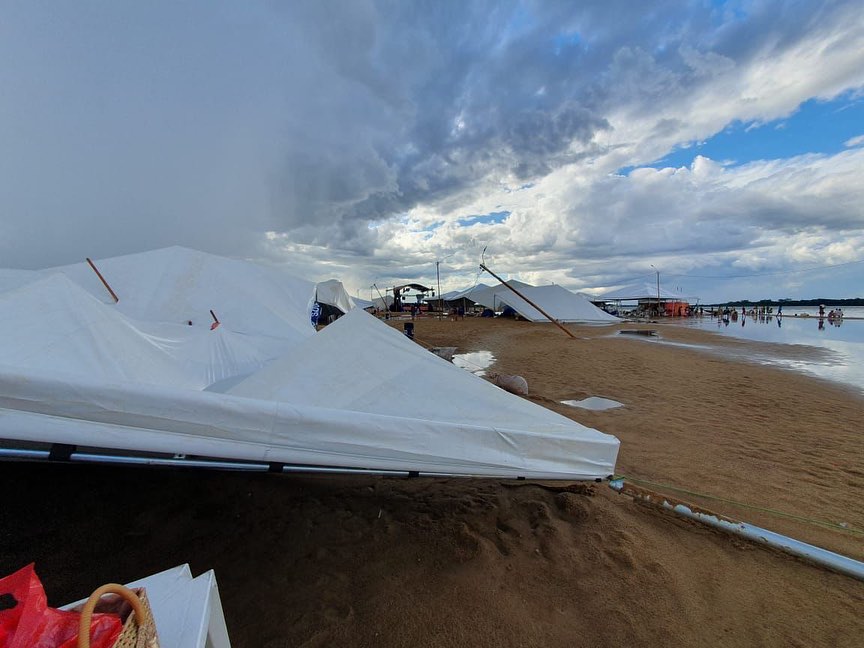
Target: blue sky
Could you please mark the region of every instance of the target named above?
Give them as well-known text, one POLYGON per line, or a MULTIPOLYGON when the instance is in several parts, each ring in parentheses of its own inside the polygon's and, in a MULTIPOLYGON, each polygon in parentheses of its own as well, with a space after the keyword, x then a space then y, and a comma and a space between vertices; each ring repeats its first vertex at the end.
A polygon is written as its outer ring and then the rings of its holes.
POLYGON ((856 96, 851 92, 828 101, 813 99, 806 100, 791 116, 764 123, 749 123, 735 122, 705 141, 685 144, 650 165, 656 167, 669 166, 673 167, 690 166, 695 156, 700 155, 716 160, 738 165, 757 160, 787 158, 811 153, 820 154, 835 154, 846 149, 846 142, 864 132, 864 96, 856 96))
POLYGON ((864 246, 864 4, 853 0, 712 2, 678 0, 647 6, 624 0, 537 3, 526 0, 418 3, 377 0, 247 2, 47 3, 14 0, 4 4, 0 50, 0 266, 19 268, 45 267, 175 245, 275 263, 311 279, 341 278, 353 291, 413 281, 429 283, 439 259, 443 291, 465 288, 475 281, 481 253, 498 273, 525 281, 599 294, 654 271, 707 302, 730 298, 852 296, 864 292, 860 260, 864 246))

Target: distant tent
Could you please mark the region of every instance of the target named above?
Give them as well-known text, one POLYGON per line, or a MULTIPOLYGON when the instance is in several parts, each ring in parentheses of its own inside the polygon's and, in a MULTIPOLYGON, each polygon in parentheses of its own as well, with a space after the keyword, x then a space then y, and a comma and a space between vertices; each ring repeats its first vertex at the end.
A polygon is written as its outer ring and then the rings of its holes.
POLYGON ((484 290, 490 288, 486 284, 480 283, 475 286, 464 289, 451 291, 443 294, 440 299, 437 297, 430 297, 426 298, 427 303, 433 303, 436 307, 440 307, 443 300, 443 308, 463 308, 467 309, 473 307, 476 302, 473 297, 474 293, 480 293, 484 290))
MULTIPOLYGON (((643 301, 652 300, 656 301, 658 297, 658 289, 656 284, 646 283, 629 285, 603 294, 591 300, 596 302, 600 301, 604 302, 615 301, 643 301)), ((661 300, 679 300, 688 299, 688 297, 667 290, 661 287, 659 292, 661 300)))
POLYGON ((379 310, 384 311, 389 310, 393 304, 394 300, 392 295, 387 294, 383 297, 375 297, 372 303, 374 307, 379 310))
POLYGON ((607 472, 617 447, 617 441, 535 404, 513 396, 424 350, 401 334, 358 309, 334 323, 311 340, 232 388, 230 394, 271 401, 306 404, 381 417, 362 434, 352 439, 358 450, 369 444, 378 444, 377 452, 387 455, 386 462, 397 455, 421 469, 439 472, 458 471, 459 466, 484 474, 520 474, 529 467, 550 477, 572 471, 584 476, 607 472), (330 367, 325 385, 308 379, 308 367, 317 363, 330 367), (557 458, 549 443, 553 443, 561 454, 557 458), (344 354, 346 348, 354 349, 351 354, 344 354), (402 418, 402 411, 411 413, 402 418))
POLYGON ((484 283, 479 283, 472 287, 457 292, 451 297, 454 300, 468 299, 474 301, 473 296, 474 298, 475 293, 479 293, 491 287, 484 283))
POLYGON ((356 296, 351 296, 351 298, 356 307, 365 310, 370 309, 375 307, 374 302, 367 300, 361 298, 356 296))
MULTIPOLYGON (((560 322, 609 323, 620 321, 615 317, 598 308, 585 298, 558 285, 536 286, 517 281, 507 281, 520 292, 560 322)), ((501 310, 507 305, 526 319, 533 322, 549 321, 544 315, 504 285, 499 285, 472 293, 472 300, 489 308, 501 310)))

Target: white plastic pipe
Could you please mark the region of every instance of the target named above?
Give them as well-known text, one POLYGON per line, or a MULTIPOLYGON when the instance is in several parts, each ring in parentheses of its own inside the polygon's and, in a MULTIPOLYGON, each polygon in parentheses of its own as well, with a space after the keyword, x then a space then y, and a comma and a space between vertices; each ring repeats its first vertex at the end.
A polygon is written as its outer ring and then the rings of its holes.
POLYGON ((754 525, 715 515, 705 511, 696 510, 684 503, 672 501, 666 496, 627 484, 623 479, 609 481, 610 487, 617 491, 656 505, 684 517, 733 534, 741 536, 755 542, 764 544, 860 580, 864 580, 864 563, 813 545, 808 544, 754 525))

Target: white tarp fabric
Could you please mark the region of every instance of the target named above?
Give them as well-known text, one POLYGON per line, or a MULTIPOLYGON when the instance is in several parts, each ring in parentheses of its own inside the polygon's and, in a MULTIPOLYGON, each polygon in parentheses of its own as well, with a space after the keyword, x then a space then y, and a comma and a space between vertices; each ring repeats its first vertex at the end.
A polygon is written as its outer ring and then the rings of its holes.
MULTIPOLYGON (((491 287, 483 283, 480 283, 475 286, 465 289, 451 291, 442 295, 443 300, 452 302, 460 300, 464 298, 474 302, 473 293, 479 293, 491 287)), ((439 297, 426 297, 423 301, 439 301, 439 297)))
POLYGON ((363 299, 359 297, 355 296, 351 296, 351 298, 356 307, 360 309, 365 309, 372 308, 376 305, 372 301, 363 299))
POLYGON ((222 326, 215 329, 160 322, 137 322, 125 316, 114 307, 101 302, 62 274, 51 274, 16 289, 0 293, 0 361, 7 366, 85 376, 104 381, 129 381, 197 389, 202 389, 213 383, 233 376, 250 374, 295 345, 291 342, 270 336, 252 336, 234 332, 222 326))
POLYGON ((459 300, 464 298, 472 301, 476 301, 474 298, 474 294, 485 290, 491 287, 484 283, 480 283, 475 286, 456 292, 452 299, 455 300, 459 300))
MULTIPOLYGON (((620 321, 618 318, 598 308, 585 298, 557 285, 543 286, 533 286, 516 280, 507 282, 559 322, 610 323, 620 321)), ((504 305, 510 306, 524 318, 533 322, 550 321, 539 311, 504 285, 498 285, 487 289, 473 292, 470 298, 476 302, 492 309, 499 309, 504 305)))
MULTIPOLYGON (((225 258, 181 247, 172 247, 152 251, 96 261, 97 267, 121 300, 115 306, 120 312, 139 321, 153 321, 183 324, 191 320, 194 326, 209 326, 213 321, 209 310, 214 311, 220 322, 235 332, 280 337, 296 342, 315 334, 309 316, 314 299, 315 284, 292 276, 277 269, 245 261, 225 258)), ((61 272, 101 301, 111 304, 113 300, 87 262, 41 271, 47 273, 61 272)))
POLYGON ((393 296, 388 294, 381 297, 375 297, 372 303, 374 307, 379 310, 388 310, 392 305, 394 301, 393 296))
POLYGON ((174 248, 97 263, 122 298, 116 306, 100 285, 82 288, 89 278, 74 266, 14 278, 0 297, 0 438, 295 464, 490 476, 577 479, 603 477, 613 472, 619 441, 501 390, 425 351, 396 331, 357 308, 315 335, 307 310, 315 285, 248 268, 248 264, 174 248), (182 324, 186 318, 199 318, 210 309, 227 314, 213 331, 205 323, 182 324), (157 320, 139 319, 130 313, 157 315, 157 320), (152 259, 162 260, 164 273, 152 259))
POLYGON ((353 298, 349 295, 340 281, 335 279, 322 282, 319 282, 316 287, 316 301, 323 304, 331 305, 346 313, 356 307, 353 298))

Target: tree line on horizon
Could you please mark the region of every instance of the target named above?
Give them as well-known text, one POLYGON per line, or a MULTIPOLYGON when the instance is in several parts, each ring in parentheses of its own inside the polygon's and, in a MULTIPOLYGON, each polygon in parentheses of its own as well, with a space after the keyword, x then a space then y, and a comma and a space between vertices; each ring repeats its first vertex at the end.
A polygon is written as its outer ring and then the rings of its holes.
POLYGON ((798 300, 792 299, 781 299, 777 300, 767 299, 757 300, 757 301, 746 299, 727 301, 716 305, 733 305, 731 304, 754 306, 818 306, 822 304, 834 306, 864 306, 864 298, 860 297, 839 299, 833 298, 819 298, 798 300))

